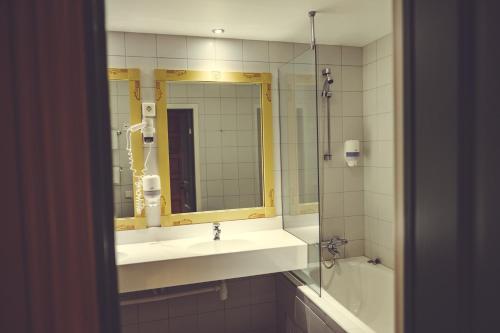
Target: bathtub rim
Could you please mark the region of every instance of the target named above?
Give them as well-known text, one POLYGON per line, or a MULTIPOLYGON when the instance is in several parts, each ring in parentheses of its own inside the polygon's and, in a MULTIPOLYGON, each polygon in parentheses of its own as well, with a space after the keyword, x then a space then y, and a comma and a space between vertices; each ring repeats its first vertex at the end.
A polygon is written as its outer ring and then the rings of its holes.
MULTIPOLYGON (((317 306, 328 317, 339 325, 343 329, 347 332, 360 333, 376 333, 376 331, 356 316, 341 303, 328 293, 327 289, 320 287, 320 295, 307 285, 306 284, 302 284, 297 287, 301 293, 317 306)), ((342 262, 352 262, 364 264, 370 259, 364 256, 339 259, 342 262)), ((380 270, 385 274, 394 274, 394 270, 381 264, 374 266, 379 270, 380 270)), ((293 275, 296 280, 298 278, 293 275)))
POLYGON ((334 298, 329 295, 327 291, 321 288, 321 296, 319 295, 306 285, 303 285, 298 287, 301 293, 317 306, 321 311, 344 330, 349 333, 377 333, 353 314, 334 298))

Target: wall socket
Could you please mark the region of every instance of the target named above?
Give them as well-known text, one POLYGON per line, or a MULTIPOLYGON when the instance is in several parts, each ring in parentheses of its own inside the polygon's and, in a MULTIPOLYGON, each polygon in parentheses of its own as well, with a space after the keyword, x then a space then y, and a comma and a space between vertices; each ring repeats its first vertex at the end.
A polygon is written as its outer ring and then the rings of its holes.
POLYGON ((142 116, 145 117, 154 117, 156 116, 156 112, 155 103, 142 103, 142 116))

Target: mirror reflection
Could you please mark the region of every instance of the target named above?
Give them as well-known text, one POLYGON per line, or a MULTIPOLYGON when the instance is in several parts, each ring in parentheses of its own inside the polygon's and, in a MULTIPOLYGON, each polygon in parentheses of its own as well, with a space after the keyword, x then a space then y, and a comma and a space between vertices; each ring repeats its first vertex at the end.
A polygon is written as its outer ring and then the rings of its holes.
POLYGON ((260 84, 210 83, 169 82, 168 87, 168 130, 170 169, 170 180, 172 213, 194 212, 215 210, 245 208, 262 206, 261 111, 260 84))
POLYGON ((114 210, 116 218, 134 216, 132 175, 128 163, 128 154, 126 148, 126 130, 129 126, 130 118, 129 81, 109 81, 110 114, 111 124, 112 171, 114 195, 114 210))

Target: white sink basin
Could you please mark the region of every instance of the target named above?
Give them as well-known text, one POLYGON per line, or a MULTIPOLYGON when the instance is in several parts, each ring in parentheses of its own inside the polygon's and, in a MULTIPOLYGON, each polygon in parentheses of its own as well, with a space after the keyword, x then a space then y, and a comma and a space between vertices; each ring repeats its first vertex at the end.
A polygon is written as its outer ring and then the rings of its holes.
POLYGON ((242 239, 230 239, 226 240, 222 238, 221 240, 196 243, 189 246, 188 250, 198 253, 217 252, 217 253, 222 252, 238 251, 251 250, 255 244, 250 241, 242 239))
MULTIPOLYGON (((225 231, 223 226, 221 240, 214 241, 207 237, 194 237, 116 245, 116 259, 118 267, 119 287, 120 292, 126 292, 211 281, 300 269, 307 267, 307 244, 282 229, 264 230, 231 234, 225 231)), ((138 239, 144 239, 143 230, 138 230, 138 239)), ((149 239, 154 238, 149 234, 149 239)))

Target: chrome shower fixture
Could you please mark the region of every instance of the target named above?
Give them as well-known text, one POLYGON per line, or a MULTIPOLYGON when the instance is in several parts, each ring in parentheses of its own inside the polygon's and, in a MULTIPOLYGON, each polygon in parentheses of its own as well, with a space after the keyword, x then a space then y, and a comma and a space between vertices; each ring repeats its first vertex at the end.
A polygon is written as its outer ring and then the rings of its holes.
POLYGON ((308 12, 308 14, 310 19, 311 33, 311 38, 310 47, 311 49, 315 49, 316 45, 315 28, 315 19, 316 11, 314 10, 312 10, 308 12))
POLYGON ((331 91, 330 90, 330 86, 333 84, 334 80, 332 76, 331 75, 331 69, 327 67, 322 70, 322 76, 325 77, 325 80, 323 85, 322 96, 330 98, 332 95, 331 91))
POLYGON ((323 86, 322 92, 321 94, 323 98, 326 98, 327 116, 327 134, 328 138, 327 145, 327 152, 323 155, 324 161, 328 161, 332 159, 331 148, 331 128, 330 121, 331 123, 330 114, 330 99, 333 95, 329 87, 333 84, 334 80, 332 76, 330 68, 327 67, 322 70, 322 75, 325 79, 323 86))

